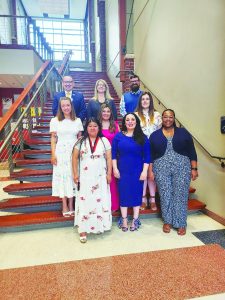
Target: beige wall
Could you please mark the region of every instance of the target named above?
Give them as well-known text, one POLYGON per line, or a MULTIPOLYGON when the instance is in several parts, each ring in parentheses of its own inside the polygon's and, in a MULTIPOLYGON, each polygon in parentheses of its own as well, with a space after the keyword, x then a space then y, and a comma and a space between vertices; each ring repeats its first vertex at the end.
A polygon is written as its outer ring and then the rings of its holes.
POLYGON ((118 73, 120 69, 120 53, 119 55, 120 48, 119 44, 120 38, 119 31, 119 27, 118 4, 118 0, 108 0, 105 2, 106 18, 106 37, 107 64, 107 68, 108 68, 107 72, 119 96, 121 95, 122 89, 121 84, 119 78, 115 78, 118 73))
MULTIPOLYGON (((177 117, 183 124, 204 146, 212 155, 225 157, 225 135, 220 134, 220 116, 225 116, 225 105, 224 101, 225 95, 225 62, 224 57, 225 43, 225 0, 188 0, 154 0, 150 1, 142 0, 135 0, 134 5, 134 48, 136 72, 150 89, 166 106, 174 109, 177 117)), ((199 161, 199 169, 200 177, 194 185, 198 188, 197 193, 200 200, 204 201, 209 209, 221 216, 225 217, 225 170, 220 167, 219 163, 209 157, 202 149, 197 146, 199 161)))
POLYGON ((32 75, 36 73, 42 64, 43 63, 39 57, 37 56, 33 50, 26 50, 4 49, 0 49, 0 74, 17 74, 32 75))

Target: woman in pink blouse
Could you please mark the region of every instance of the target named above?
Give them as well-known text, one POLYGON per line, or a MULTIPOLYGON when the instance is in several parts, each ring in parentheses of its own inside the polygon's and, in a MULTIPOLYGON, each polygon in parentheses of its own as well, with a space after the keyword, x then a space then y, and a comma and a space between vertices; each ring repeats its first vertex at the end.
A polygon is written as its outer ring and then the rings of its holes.
MULTIPOLYGON (((119 126, 117 121, 114 121, 113 114, 111 109, 109 105, 105 104, 103 104, 100 111, 99 118, 100 122, 102 125, 102 133, 109 141, 111 145, 114 137, 120 130, 119 126)), ((110 185, 111 196, 112 206, 112 211, 117 211, 119 208, 119 198, 117 184, 115 177, 114 177, 112 173, 112 179, 110 185)))

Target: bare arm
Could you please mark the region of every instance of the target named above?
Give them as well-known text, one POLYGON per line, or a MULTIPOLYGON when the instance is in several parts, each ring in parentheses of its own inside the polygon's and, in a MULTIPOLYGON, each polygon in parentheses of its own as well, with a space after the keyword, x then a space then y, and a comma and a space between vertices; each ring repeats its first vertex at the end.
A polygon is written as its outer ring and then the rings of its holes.
POLYGON ((57 165, 57 158, 55 154, 56 144, 57 139, 57 135, 56 132, 51 132, 51 162, 53 165, 57 165))
POLYGON ((73 174, 73 178, 75 183, 78 184, 79 180, 78 166, 79 156, 79 150, 75 148, 74 148, 72 156, 72 164, 73 174))
POLYGON ((113 172, 116 179, 117 177, 119 180, 120 176, 120 173, 117 166, 117 161, 118 160, 114 159, 112 161, 113 168, 113 172))
POLYGON ((111 181, 112 171, 112 162, 111 153, 111 149, 110 149, 106 151, 106 155, 107 171, 107 179, 108 185, 111 181))
POLYGON ((191 178, 193 181, 197 179, 198 175, 197 162, 198 161, 192 160, 191 163, 191 178))
POLYGON ((81 135, 82 137, 82 132, 80 130, 79 133, 77 135, 77 139, 80 139, 81 135))
POLYGON ((144 163, 142 172, 139 179, 142 180, 143 180, 147 179, 148 169, 149 165, 150 164, 144 163))

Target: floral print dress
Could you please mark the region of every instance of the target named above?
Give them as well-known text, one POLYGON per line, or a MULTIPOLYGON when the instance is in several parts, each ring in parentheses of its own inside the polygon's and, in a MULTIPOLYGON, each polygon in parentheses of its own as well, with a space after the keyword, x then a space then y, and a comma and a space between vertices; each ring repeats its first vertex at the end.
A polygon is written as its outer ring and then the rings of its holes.
POLYGON ((80 190, 77 192, 75 208, 75 218, 74 225, 78 227, 78 232, 95 233, 95 234, 110 230, 112 225, 111 204, 111 199, 110 188, 106 178, 107 172, 106 157, 106 150, 110 150, 111 146, 108 140, 104 137, 98 139, 98 142, 95 150, 92 154, 88 138, 80 144, 79 142, 75 147, 80 151, 79 171, 80 185, 80 190))

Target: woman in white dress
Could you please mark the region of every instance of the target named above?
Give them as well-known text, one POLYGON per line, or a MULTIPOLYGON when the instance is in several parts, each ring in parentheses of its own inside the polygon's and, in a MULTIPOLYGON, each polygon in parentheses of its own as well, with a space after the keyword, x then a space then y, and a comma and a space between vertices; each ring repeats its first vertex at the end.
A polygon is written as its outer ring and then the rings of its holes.
POLYGON ((76 118, 74 108, 71 102, 71 99, 63 96, 60 100, 58 109, 57 116, 51 119, 50 123, 51 143, 51 162, 53 165, 52 190, 52 196, 59 196, 62 200, 62 213, 64 217, 74 216, 73 199, 75 195, 75 185, 73 181, 72 164, 72 153, 74 145, 79 137, 80 137, 83 130, 83 126, 80 118, 76 118))
POLYGON ((75 220, 74 225, 78 227, 78 231, 80 235, 80 241, 84 244, 87 240, 87 234, 90 233, 98 234, 111 229, 112 222, 111 207, 111 202, 110 185, 112 170, 111 147, 110 143, 106 138, 102 136, 100 123, 96 118, 91 118, 86 123, 84 135, 75 145, 73 153, 73 162, 74 182, 78 185, 77 190, 75 212, 75 220))
MULTIPOLYGON (((136 110, 136 114, 140 120, 142 130, 145 135, 149 138, 151 134, 162 126, 162 119, 160 113, 156 111, 154 111, 154 107, 152 95, 148 92, 145 92, 140 96, 136 110)), ((143 191, 142 204, 141 209, 145 209, 147 205, 146 191, 148 185, 150 196, 150 201, 151 209, 155 211, 157 208, 155 201, 155 197, 156 187, 155 181, 153 181, 148 178, 148 179, 144 181, 143 191)))

